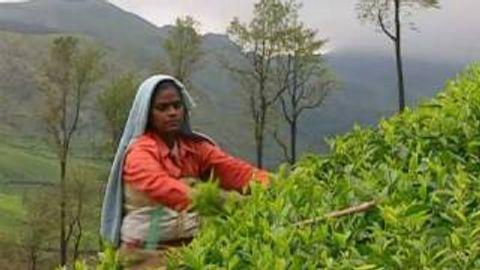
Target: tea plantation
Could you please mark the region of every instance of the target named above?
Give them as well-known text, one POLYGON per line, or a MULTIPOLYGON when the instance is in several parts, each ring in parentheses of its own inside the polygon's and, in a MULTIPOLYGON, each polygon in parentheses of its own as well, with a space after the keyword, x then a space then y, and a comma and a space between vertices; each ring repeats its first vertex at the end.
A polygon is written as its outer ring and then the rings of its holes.
MULTIPOLYGON (((174 269, 355 269, 480 269, 480 65, 473 65, 455 79, 447 82, 444 90, 432 100, 379 123, 377 128, 354 128, 351 132, 330 141, 331 149, 327 155, 307 155, 293 167, 283 166, 272 176, 270 188, 266 189, 258 185, 251 186, 251 193, 245 200, 228 200, 221 210, 214 208, 216 215, 204 216, 201 231, 190 245, 170 253, 169 268, 174 269), (368 207, 351 211, 343 216, 330 212, 357 206, 367 202, 368 207)), ((207 197, 217 193, 211 188, 204 188, 207 197)), ((208 197, 197 201, 206 202, 208 197)), ((104 261, 103 265, 112 265, 104 261)))
POLYGON ((480 66, 474 65, 454 80, 447 82, 444 90, 435 99, 380 123, 377 128, 356 128, 349 133, 331 141, 331 152, 326 156, 306 156, 290 170, 283 166, 275 176, 268 190, 253 185, 251 196, 239 204, 231 203, 226 205, 223 214, 205 219, 204 227, 190 246, 172 254, 169 267, 176 269, 411 269, 480 269, 480 66), (371 201, 377 206, 364 212, 336 218, 323 217, 329 212, 371 201), (301 223, 315 217, 319 219, 301 223))

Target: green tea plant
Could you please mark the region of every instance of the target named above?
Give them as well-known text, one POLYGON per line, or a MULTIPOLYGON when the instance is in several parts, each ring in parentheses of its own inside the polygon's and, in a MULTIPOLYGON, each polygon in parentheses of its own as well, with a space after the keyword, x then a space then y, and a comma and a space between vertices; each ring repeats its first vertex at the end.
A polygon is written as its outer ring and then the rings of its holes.
POLYGON ((220 214, 223 210, 222 211, 223 205, 222 192, 218 186, 218 183, 214 181, 209 181, 204 183, 200 183, 195 186, 195 192, 192 199, 192 205, 200 215, 205 216, 210 216, 220 214))
MULTIPOLYGON (((123 269, 120 264, 119 259, 119 253, 115 251, 115 249, 111 247, 107 247, 104 251, 104 252, 100 254, 100 262, 98 266, 97 264, 96 270, 119 270, 123 269)), ((75 270, 82 270, 81 268, 77 269, 76 267, 75 270)))
MULTIPOLYGON (((267 189, 255 184, 251 186, 251 194, 239 204, 225 204, 216 215, 203 218, 201 232, 189 246, 171 253, 169 269, 394 269, 480 269, 480 65, 473 65, 455 79, 447 82, 444 90, 431 101, 422 104, 416 109, 407 109, 401 114, 380 122, 377 128, 355 128, 349 133, 329 141, 332 150, 326 155, 307 155, 291 169, 282 166, 271 181, 271 186, 267 189), (332 211, 363 204, 369 202, 369 210, 343 216, 332 215, 332 211)), ((208 190, 211 196, 214 190, 208 190)))
MULTIPOLYGON (((119 257, 119 253, 113 247, 107 246, 104 251, 99 254, 99 259, 98 263, 95 268, 90 268, 85 261, 77 261, 73 264, 72 269, 75 270, 87 270, 91 269, 102 270, 122 270, 123 268, 120 263, 119 257)), ((55 269, 58 270, 64 270, 71 269, 66 266, 60 266, 55 269)))

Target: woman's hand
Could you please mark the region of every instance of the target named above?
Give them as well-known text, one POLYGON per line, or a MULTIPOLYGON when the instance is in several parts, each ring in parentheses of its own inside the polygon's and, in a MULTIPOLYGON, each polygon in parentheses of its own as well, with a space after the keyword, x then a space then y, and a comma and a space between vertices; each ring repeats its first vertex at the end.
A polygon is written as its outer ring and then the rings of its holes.
POLYGON ((198 182, 200 181, 196 178, 192 177, 184 177, 180 179, 180 181, 189 186, 192 187, 198 182))

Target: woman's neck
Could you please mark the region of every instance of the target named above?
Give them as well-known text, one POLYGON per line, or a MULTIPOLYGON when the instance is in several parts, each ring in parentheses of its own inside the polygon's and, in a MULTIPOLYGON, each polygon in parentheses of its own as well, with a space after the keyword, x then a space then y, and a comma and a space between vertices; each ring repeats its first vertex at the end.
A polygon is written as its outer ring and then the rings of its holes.
POLYGON ((172 149, 175 143, 176 139, 177 136, 174 134, 159 134, 160 138, 162 139, 169 149, 172 149))

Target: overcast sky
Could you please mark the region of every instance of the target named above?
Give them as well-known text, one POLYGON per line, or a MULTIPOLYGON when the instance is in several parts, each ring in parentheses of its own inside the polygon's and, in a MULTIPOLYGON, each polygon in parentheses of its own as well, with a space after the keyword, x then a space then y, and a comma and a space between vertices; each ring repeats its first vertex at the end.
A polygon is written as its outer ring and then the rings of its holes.
MULTIPOLYGON (((431 10, 415 14, 411 20, 415 22, 420 32, 406 31, 405 36, 405 55, 413 57, 440 58, 445 60, 464 61, 480 58, 480 0, 441 0, 441 10, 431 10)), ((304 0, 301 15, 302 20, 312 27, 318 29, 319 36, 330 39, 329 47, 335 50, 361 51, 365 50, 383 52, 390 50, 390 44, 386 37, 376 32, 374 27, 370 25, 361 25, 357 19, 354 8, 358 0, 304 0)), ((177 16, 191 15, 200 22, 202 32, 224 33, 227 25, 233 17, 238 16, 243 22, 248 20, 252 17, 253 0, 175 0, 108 0, 125 10, 132 12, 159 26, 173 23, 177 16)))
MULTIPOLYGON (((415 14, 410 19, 418 26, 419 32, 411 31, 405 28, 404 37, 404 54, 408 57, 418 57, 428 59, 438 59, 459 62, 475 60, 480 60, 480 0, 440 0, 441 9, 424 11, 415 14)), ((356 16, 354 7, 358 0, 303 0, 303 7, 300 13, 301 18, 307 25, 318 30, 319 38, 329 38, 328 49, 339 51, 374 51, 380 53, 391 53, 391 42, 372 25, 361 25, 356 16)), ((248 21, 252 16, 253 4, 257 0, 120 0, 107 0, 113 4, 127 11, 134 13, 158 26, 174 23, 176 17, 190 15, 200 22, 202 32, 224 33, 226 28, 233 17, 237 16, 242 21, 248 21)), ((24 0, 0 0, 0 2, 19 2, 24 0)))

